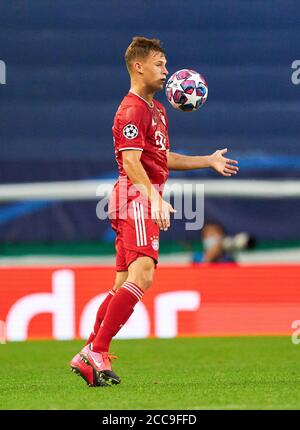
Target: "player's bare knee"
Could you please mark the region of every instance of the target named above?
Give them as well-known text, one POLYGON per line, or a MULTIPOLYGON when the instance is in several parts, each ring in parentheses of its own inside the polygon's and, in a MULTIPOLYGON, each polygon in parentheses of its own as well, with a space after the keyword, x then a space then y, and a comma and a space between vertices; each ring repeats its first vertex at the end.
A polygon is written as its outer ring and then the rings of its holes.
POLYGON ((150 268, 150 269, 144 271, 142 277, 142 284, 141 288, 145 291, 146 291, 150 288, 153 281, 154 273, 154 268, 150 268))
POLYGON ((148 258, 144 260, 143 269, 141 272, 141 279, 142 283, 141 288, 145 291, 149 289, 153 281, 154 273, 154 268, 155 268, 153 259, 148 258))
POLYGON ((153 280, 154 270, 154 261, 149 257, 142 257, 132 263, 129 268, 129 272, 128 281, 134 282, 138 286, 145 291, 150 288, 151 284, 153 280))

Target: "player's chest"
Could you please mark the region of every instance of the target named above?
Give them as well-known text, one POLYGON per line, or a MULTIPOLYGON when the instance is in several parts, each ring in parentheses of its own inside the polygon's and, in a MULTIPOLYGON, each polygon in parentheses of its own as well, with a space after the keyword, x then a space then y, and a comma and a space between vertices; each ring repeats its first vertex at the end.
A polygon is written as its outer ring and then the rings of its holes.
POLYGON ((164 151, 168 149, 168 135, 167 124, 165 116, 160 112, 156 110, 151 116, 149 120, 147 131, 147 140, 152 148, 159 151, 164 151))
POLYGON ((158 128, 162 128, 165 130, 167 130, 167 121, 163 111, 160 109, 156 107, 153 109, 152 109, 150 114, 151 118, 151 125, 154 129, 158 128))

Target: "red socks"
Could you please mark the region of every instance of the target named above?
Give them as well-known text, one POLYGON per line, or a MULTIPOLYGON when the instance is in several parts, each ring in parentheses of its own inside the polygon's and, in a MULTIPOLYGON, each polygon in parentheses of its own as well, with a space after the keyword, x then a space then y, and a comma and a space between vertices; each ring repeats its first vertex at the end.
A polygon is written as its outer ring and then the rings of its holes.
POLYGON ((118 290, 113 297, 108 305, 106 313, 101 325, 92 343, 92 350, 96 352, 107 352, 109 348, 112 339, 127 321, 132 313, 137 302, 143 298, 144 291, 132 282, 126 282, 118 290))
POLYGON ((101 304, 97 312, 96 319, 93 330, 88 339, 86 345, 91 343, 95 339, 96 335, 105 316, 107 309, 108 305, 115 294, 116 292, 112 290, 110 290, 107 296, 101 304))

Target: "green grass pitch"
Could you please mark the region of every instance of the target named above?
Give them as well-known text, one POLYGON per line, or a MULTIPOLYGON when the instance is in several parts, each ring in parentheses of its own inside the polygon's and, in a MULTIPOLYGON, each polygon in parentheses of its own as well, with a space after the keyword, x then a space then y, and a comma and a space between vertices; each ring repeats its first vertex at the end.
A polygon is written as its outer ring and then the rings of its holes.
POLYGON ((290 337, 230 337, 226 338, 189 338, 167 339, 115 340, 112 345, 112 350, 120 358, 114 362, 113 368, 122 378, 122 383, 117 386, 101 388, 89 388, 81 378, 73 374, 69 369, 69 361, 82 345, 82 341, 43 341, 17 342, 0 345, 0 409, 97 409, 101 410, 118 409, 152 409, 156 410, 173 409, 181 410, 220 409, 300 409, 300 375, 299 371, 300 345, 293 345, 290 337))

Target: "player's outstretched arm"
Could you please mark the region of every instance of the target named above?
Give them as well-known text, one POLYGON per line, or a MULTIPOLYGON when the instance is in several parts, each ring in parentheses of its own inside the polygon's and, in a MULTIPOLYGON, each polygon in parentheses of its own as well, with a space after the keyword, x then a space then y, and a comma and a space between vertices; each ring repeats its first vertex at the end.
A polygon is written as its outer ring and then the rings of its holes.
POLYGON ((168 152, 168 166, 169 170, 190 170, 206 168, 211 168, 217 172, 224 176, 230 176, 233 174, 237 174, 239 168, 237 167, 238 161, 226 158, 224 155, 227 151, 227 148, 223 148, 225 149, 215 151, 213 154, 206 156, 188 156, 172 152, 168 152))

